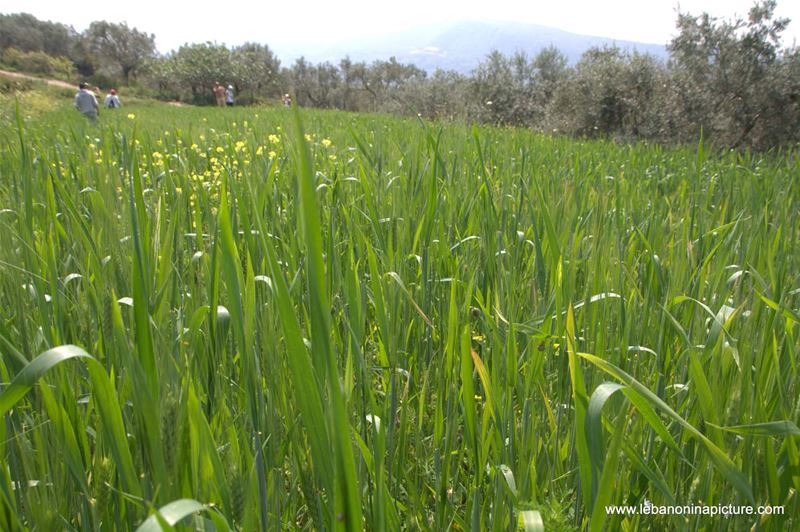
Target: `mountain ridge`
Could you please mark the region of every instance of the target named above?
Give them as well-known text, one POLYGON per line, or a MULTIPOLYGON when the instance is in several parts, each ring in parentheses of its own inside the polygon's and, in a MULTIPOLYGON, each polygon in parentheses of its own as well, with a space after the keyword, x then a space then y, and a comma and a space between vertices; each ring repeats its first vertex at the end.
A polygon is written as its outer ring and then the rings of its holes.
POLYGON ((407 30, 376 37, 346 40, 331 44, 278 45, 273 48, 278 56, 288 67, 300 56, 313 63, 329 62, 336 64, 347 56, 353 61, 363 61, 388 60, 391 56, 403 63, 411 63, 429 72, 439 69, 454 70, 467 75, 494 49, 506 55, 521 51, 532 57, 548 45, 555 45, 573 65, 587 49, 597 46, 616 46, 652 55, 664 61, 668 57, 666 45, 638 42, 574 33, 547 26, 521 22, 468 20, 460 22, 422 25, 407 30))

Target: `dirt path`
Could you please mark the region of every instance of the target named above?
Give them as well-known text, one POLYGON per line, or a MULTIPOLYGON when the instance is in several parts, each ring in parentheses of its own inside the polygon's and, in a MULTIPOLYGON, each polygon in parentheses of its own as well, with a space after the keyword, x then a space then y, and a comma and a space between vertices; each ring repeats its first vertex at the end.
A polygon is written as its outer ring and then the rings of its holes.
POLYGON ((76 84, 70 83, 64 81, 52 79, 46 79, 24 74, 13 72, 8 71, 0 69, 0 75, 16 78, 26 79, 36 81, 43 81, 49 85, 54 86, 65 88, 75 88, 78 86, 76 84))
MULTIPOLYGON (((77 83, 71 83, 60 80, 40 78, 35 76, 4 70, 0 69, 0 75, 15 78, 44 82, 49 85, 52 86, 77 90, 77 83)), ((187 107, 190 105, 177 101, 167 101, 166 104, 178 107, 187 107)))

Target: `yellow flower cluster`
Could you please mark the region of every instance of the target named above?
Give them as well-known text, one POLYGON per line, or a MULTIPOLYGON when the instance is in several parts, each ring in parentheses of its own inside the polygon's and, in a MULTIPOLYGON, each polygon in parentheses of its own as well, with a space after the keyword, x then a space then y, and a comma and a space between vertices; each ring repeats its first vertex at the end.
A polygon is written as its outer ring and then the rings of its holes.
POLYGON ((102 148, 98 150, 95 143, 89 143, 88 146, 89 153, 89 157, 94 160, 95 164, 101 164, 103 161, 103 153, 102 148))

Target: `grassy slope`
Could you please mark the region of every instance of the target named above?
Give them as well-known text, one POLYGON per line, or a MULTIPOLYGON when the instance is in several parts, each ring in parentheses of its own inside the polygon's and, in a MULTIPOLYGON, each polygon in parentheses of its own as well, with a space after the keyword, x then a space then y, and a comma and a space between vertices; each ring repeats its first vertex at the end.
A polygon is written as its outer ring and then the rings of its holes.
MULTIPOLYGON (((101 375, 80 361, 61 363, 13 407, 0 431, 0 527, 130 529, 155 508, 182 497, 214 503, 230 525, 246 530, 284 525, 362 528, 353 508, 360 508, 368 528, 509 529, 524 509, 539 509, 549 530, 585 526, 597 495, 619 502, 740 503, 787 504, 787 515, 798 515, 798 441, 789 425, 729 432, 714 427, 798 419, 798 164, 794 155, 751 157, 542 137, 525 131, 433 125, 384 117, 324 112, 303 113, 315 172, 298 175, 296 131, 288 110, 178 108, 154 105, 105 113, 96 127, 65 107, 28 122, 21 140, 5 126, 0 151, 0 381, 9 382, 37 354, 59 344, 78 344, 103 364, 101 375), (621 370, 638 380, 604 404, 605 383, 627 381, 621 370), (646 387, 674 410, 674 417, 644 392, 646 387), (103 377, 116 393, 103 397, 103 377)), ((647 517, 627 522, 634 527, 749 527, 757 519, 647 517)), ((778 531, 798 523, 774 517, 763 524, 778 531)))

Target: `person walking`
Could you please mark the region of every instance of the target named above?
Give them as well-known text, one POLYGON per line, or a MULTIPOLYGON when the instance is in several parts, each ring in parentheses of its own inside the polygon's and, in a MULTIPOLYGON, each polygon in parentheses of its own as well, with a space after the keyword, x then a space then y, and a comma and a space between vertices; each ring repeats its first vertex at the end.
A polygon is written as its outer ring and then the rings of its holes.
POLYGON ((88 84, 82 81, 79 85, 79 90, 76 94, 74 104, 75 108, 94 123, 97 119, 98 113, 98 103, 94 94, 88 88, 88 84))
POLYGON ((225 92, 225 104, 228 106, 233 106, 234 104, 234 89, 232 85, 228 85, 228 86, 225 92))
POLYGON ((212 90, 215 97, 217 106, 222 107, 225 105, 225 89, 223 85, 216 81, 212 90))
POLYGON ((117 94, 117 90, 112 88, 107 96, 105 97, 104 104, 106 108, 117 108, 121 107, 121 103, 117 94))

